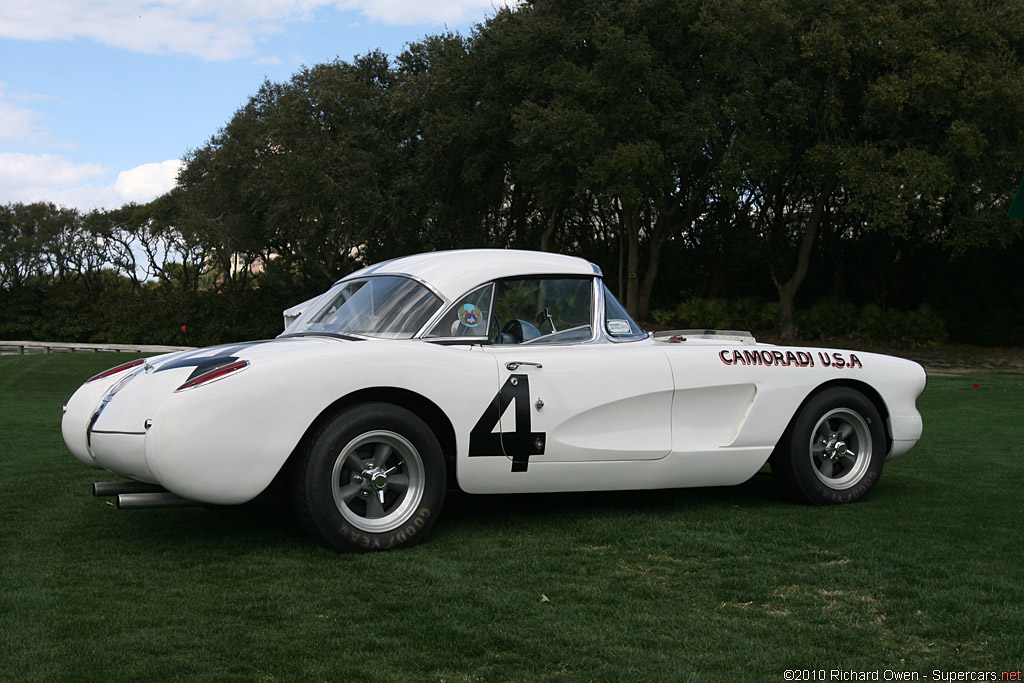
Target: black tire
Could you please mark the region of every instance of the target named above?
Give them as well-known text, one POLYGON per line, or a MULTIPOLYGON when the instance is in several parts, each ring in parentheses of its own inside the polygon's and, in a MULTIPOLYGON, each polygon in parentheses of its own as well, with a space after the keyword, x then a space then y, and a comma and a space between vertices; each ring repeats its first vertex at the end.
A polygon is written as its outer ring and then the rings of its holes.
POLYGON ((841 504, 858 502, 868 495, 880 477, 886 455, 886 437, 883 422, 875 405, 860 392, 846 387, 834 387, 814 396, 804 405, 787 429, 771 458, 771 469, 781 489, 793 499, 816 505, 841 504))
POLYGON ((423 420, 408 410, 386 403, 364 403, 347 409, 326 422, 311 435, 292 472, 291 497, 299 520, 310 533, 328 547, 344 552, 360 552, 409 547, 422 540, 440 513, 446 489, 446 465, 436 437, 423 420))

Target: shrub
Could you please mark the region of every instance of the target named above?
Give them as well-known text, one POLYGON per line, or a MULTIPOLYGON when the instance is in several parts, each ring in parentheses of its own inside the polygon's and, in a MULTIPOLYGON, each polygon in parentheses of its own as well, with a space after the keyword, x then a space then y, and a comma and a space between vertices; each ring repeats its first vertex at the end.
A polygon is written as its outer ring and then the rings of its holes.
POLYGON ((720 299, 706 299, 699 297, 692 297, 680 303, 675 309, 668 311, 653 311, 652 316, 659 326, 681 328, 703 329, 728 328, 731 324, 727 302, 720 299))
POLYGON ((857 332, 865 339, 898 347, 910 348, 933 347, 946 340, 947 336, 943 319, 930 307, 924 304, 914 311, 906 312, 895 309, 884 309, 875 304, 866 304, 862 311, 857 332))
POLYGON ((859 316, 856 305, 849 302, 842 302, 832 297, 815 303, 809 308, 796 311, 795 316, 796 325, 800 335, 805 338, 825 340, 848 336, 857 328, 859 316))
POLYGON ((652 312, 652 318, 659 328, 666 329, 733 329, 764 333, 775 330, 779 307, 776 302, 765 302, 752 297, 748 297, 736 300, 706 299, 699 297, 692 297, 678 304, 677 308, 656 310, 652 312))
MULTIPOLYGON (((859 308, 854 303, 841 301, 833 297, 816 302, 806 309, 798 309, 795 315, 799 337, 808 340, 827 341, 852 338, 902 348, 916 348, 937 346, 948 338, 944 322, 934 309, 925 304, 910 312, 893 309, 885 309, 873 303, 859 308)), ((776 329, 779 307, 776 302, 763 302, 751 297, 732 301, 693 297, 682 302, 674 309, 652 311, 652 318, 659 327, 665 329, 734 329, 747 330, 760 335, 773 333, 776 329)))

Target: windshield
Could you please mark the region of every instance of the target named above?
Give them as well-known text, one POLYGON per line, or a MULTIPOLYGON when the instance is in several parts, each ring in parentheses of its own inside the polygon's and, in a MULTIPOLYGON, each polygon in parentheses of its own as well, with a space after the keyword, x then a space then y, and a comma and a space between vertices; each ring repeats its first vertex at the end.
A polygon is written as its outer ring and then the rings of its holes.
POLYGON ((406 277, 380 276, 340 283, 317 301, 285 330, 285 334, 309 332, 324 332, 345 335, 398 339, 412 338, 442 304, 442 300, 423 285, 406 277))

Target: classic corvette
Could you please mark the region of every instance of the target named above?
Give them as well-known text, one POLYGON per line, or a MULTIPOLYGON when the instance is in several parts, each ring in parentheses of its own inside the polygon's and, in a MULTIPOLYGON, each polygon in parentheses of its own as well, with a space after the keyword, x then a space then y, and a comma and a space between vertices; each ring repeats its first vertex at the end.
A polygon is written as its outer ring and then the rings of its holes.
POLYGON ((121 507, 187 504, 237 505, 252 500, 276 481, 286 487, 302 525, 329 548, 358 551, 409 546, 421 540, 435 522, 450 486, 472 494, 647 489, 740 484, 768 464, 786 494, 812 504, 850 503, 863 499, 877 483, 885 461, 907 452, 921 436, 922 422, 914 402, 925 387, 926 375, 917 363, 879 354, 758 344, 748 333, 707 330, 645 333, 604 285, 600 268, 583 259, 556 254, 506 250, 465 250, 414 255, 363 268, 297 310, 279 338, 162 355, 121 365, 89 379, 69 400, 62 423, 64 440, 77 459, 131 480, 95 484, 96 495, 117 495, 121 507))

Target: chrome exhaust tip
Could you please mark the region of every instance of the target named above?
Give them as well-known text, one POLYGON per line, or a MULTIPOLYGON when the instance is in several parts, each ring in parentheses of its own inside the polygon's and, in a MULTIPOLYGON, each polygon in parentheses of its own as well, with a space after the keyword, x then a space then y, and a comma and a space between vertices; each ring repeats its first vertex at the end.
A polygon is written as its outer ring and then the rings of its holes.
POLYGON ((150 493, 167 492, 164 488, 159 485, 135 481, 121 481, 117 482, 95 482, 92 486, 93 495, 96 497, 104 497, 117 496, 121 494, 138 493, 150 493))
POLYGON ((122 493, 117 496, 117 509, 134 509, 202 506, 202 503, 178 496, 164 490, 156 492, 122 493))

